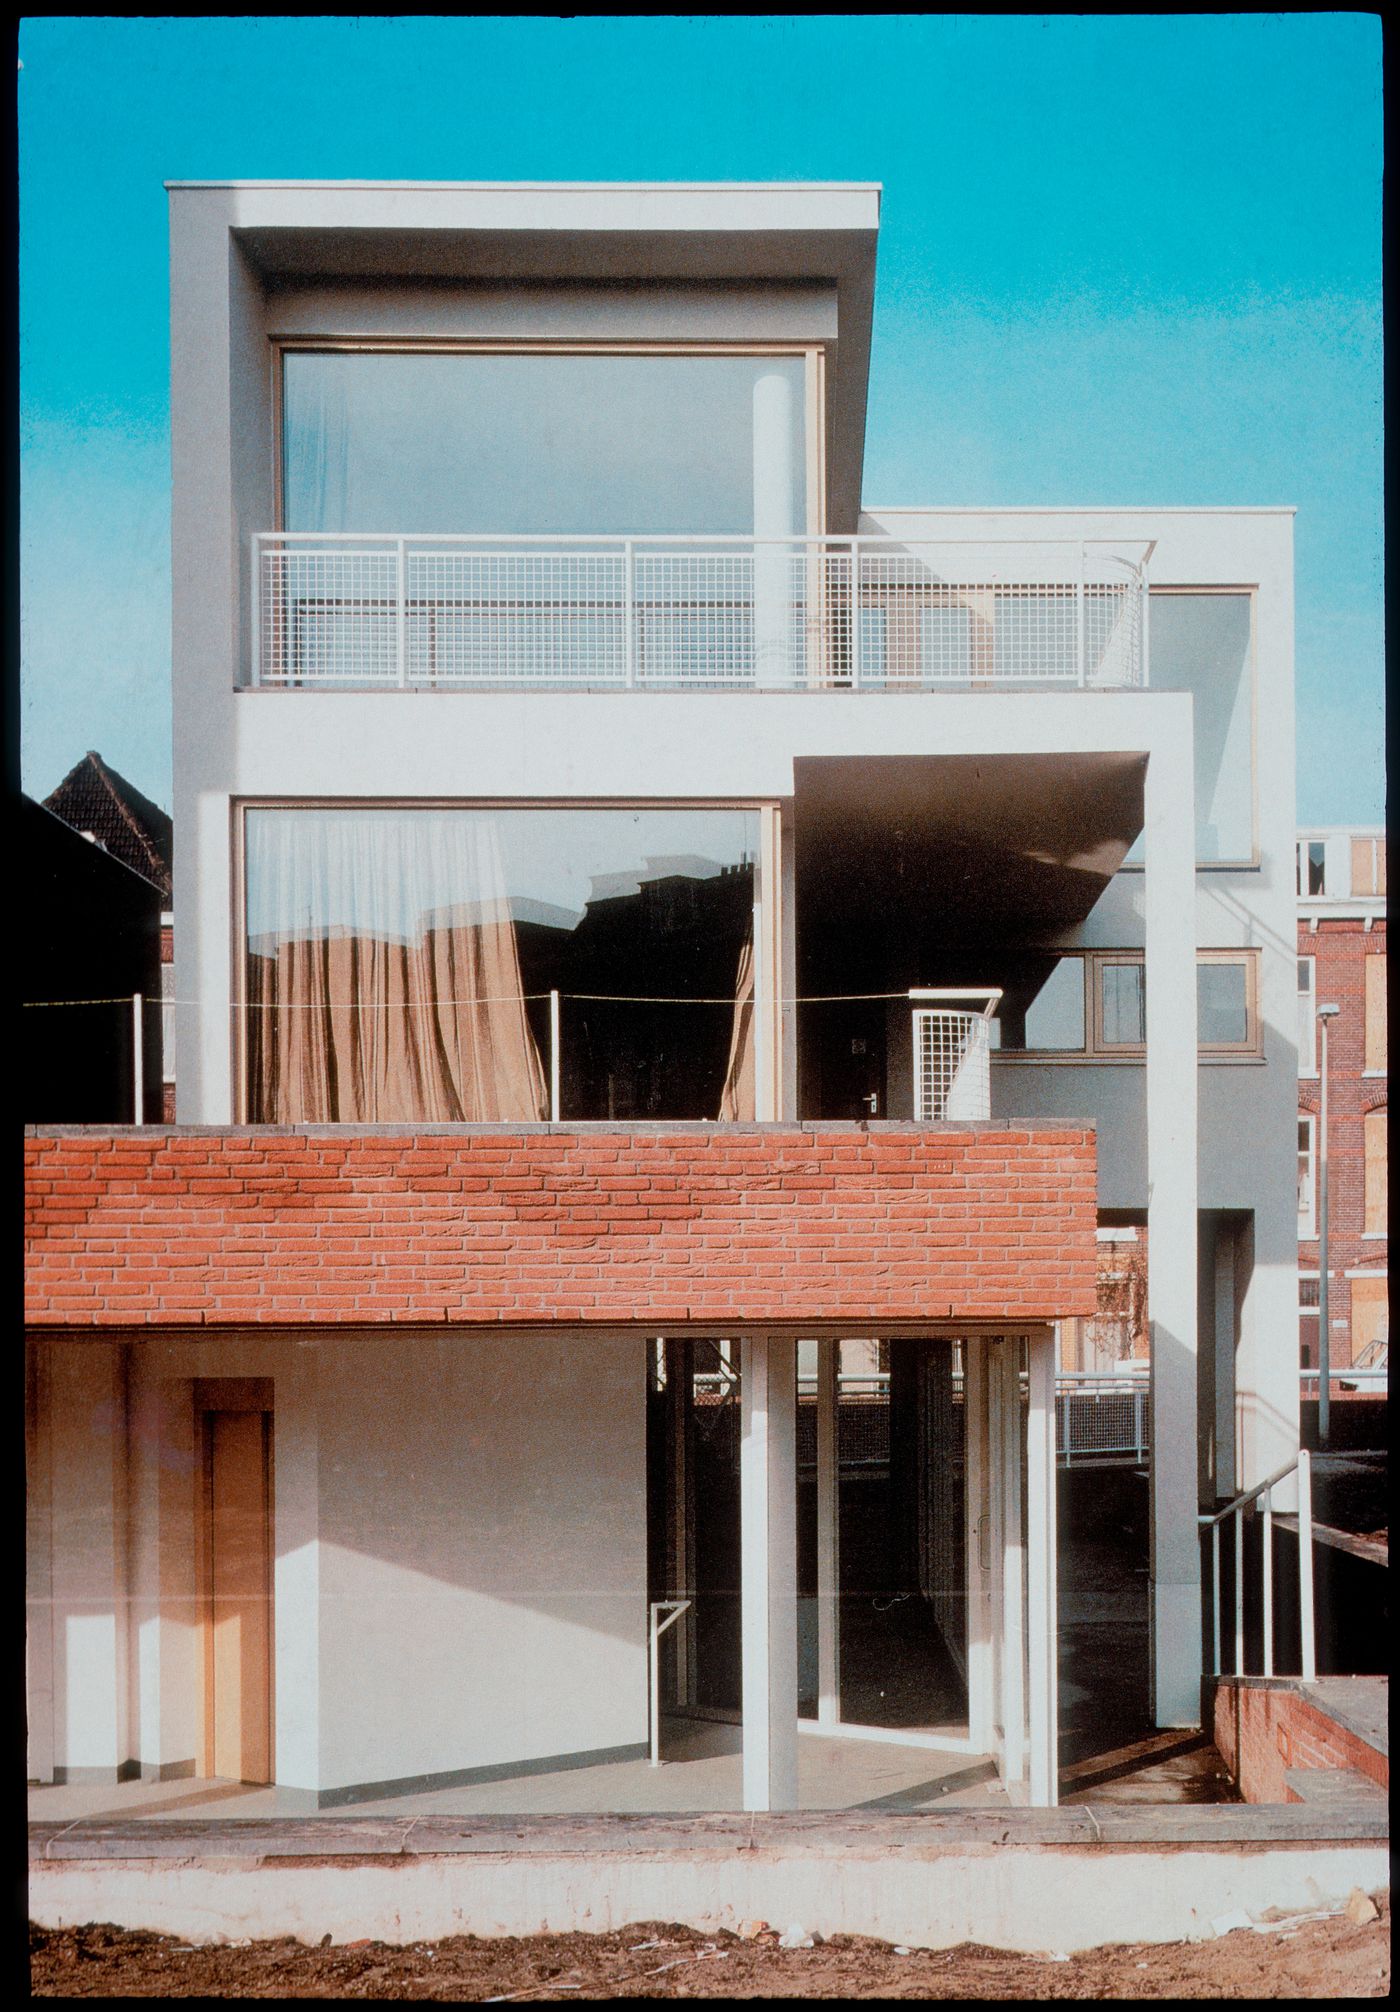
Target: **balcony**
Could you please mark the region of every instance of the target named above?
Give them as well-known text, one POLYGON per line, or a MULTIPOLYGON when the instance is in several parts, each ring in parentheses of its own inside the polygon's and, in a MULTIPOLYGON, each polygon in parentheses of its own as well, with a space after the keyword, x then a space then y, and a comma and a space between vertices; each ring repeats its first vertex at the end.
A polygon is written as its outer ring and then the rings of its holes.
POLYGON ((1147 546, 1078 541, 928 546, 886 538, 364 536, 348 533, 262 533, 253 538, 251 678, 255 688, 297 689, 981 692, 1008 689, 1135 689, 1147 685, 1147 546))

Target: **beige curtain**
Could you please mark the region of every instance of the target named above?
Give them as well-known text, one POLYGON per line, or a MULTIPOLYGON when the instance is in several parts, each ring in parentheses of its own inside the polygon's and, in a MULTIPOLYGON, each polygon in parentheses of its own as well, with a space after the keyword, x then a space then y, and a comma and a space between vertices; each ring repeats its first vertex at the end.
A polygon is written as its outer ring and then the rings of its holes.
POLYGON ((741 949, 736 982, 736 993, 732 1033, 719 1114, 721 1121, 753 1121, 755 1114, 754 1001, 754 957, 752 938, 741 949))
POLYGON ((488 814, 366 811, 253 813, 248 819, 250 1108, 254 1122, 534 1121, 548 1115, 546 1076, 526 1016, 515 933, 506 895, 497 824, 488 814))

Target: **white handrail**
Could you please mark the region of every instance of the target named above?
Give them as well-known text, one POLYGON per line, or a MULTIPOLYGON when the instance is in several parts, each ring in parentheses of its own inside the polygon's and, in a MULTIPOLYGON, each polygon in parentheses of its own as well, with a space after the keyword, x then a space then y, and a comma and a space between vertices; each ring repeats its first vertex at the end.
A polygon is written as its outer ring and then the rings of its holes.
POLYGON ((1301 1677, 1308 1682, 1316 1677, 1316 1638, 1312 1546, 1311 1468, 1309 1451, 1301 1448, 1295 1458, 1209 1516, 1202 1512, 1198 1523, 1211 1531, 1211 1674, 1222 1676, 1220 1542, 1221 1528, 1228 1518, 1234 1517, 1234 1675, 1245 1676, 1244 1583, 1244 1512, 1261 1499, 1262 1573, 1262 1675, 1274 1675, 1273 1546, 1273 1489, 1296 1471, 1298 1478, 1298 1568, 1301 1677))

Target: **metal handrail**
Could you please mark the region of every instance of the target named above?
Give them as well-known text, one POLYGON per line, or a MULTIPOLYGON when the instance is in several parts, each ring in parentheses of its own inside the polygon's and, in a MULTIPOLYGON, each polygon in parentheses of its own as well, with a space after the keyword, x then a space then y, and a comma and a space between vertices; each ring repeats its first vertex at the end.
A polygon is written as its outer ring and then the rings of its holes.
POLYGON ((1316 1678, 1316 1641, 1313 1579, 1311 1469, 1309 1452, 1301 1447, 1295 1458, 1212 1514, 1200 1513, 1199 1525, 1211 1531, 1212 1561, 1212 1675, 1222 1676, 1220 1576, 1220 1530, 1227 1519, 1234 1516, 1234 1675, 1243 1676, 1245 1657, 1244 1612, 1244 1512, 1262 1498, 1262 1516, 1263 1676, 1274 1676, 1273 1588, 1272 1573, 1273 1489, 1296 1471, 1298 1478, 1298 1566, 1301 1676, 1305 1682, 1316 1678))
POLYGON ((661 1766, 660 1741, 660 1639, 692 1605, 691 1598, 651 1601, 649 1608, 649 1632, 650 1766, 661 1766), (658 1618, 664 1613, 666 1619, 658 1618))

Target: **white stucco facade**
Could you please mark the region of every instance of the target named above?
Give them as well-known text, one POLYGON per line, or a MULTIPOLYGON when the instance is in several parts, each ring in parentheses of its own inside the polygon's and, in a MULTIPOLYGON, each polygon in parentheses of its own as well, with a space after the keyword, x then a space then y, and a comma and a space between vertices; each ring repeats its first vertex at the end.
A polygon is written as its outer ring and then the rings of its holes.
MULTIPOLYGON (((735 804, 769 808, 777 943, 760 962, 760 1009, 781 1025, 769 1117, 806 1115, 791 1024, 803 903, 793 826, 813 764, 929 766, 1020 763, 1027 790, 1058 774, 1140 777, 1140 835, 1133 863, 1107 866, 1067 811, 1044 864, 1103 888, 1077 919, 1035 939, 1038 951, 1143 953, 1147 1042, 1133 1057, 1005 1056, 992 1066, 993 1117, 1093 1122, 1098 1134, 1100 1207, 1147 1223, 1152 1334, 1152 1565, 1155 1716, 1161 1725, 1197 1723, 1202 1662, 1198 1509, 1281 1465, 1297 1445, 1292 512, 1280 509, 942 510, 859 508, 878 190, 868 186, 645 188, 179 184, 172 189, 176 1066, 180 1123, 221 1126, 243 1119, 235 1022, 242 989, 240 807, 255 803, 735 804), (1253 835, 1247 857, 1196 860, 1197 722, 1190 693, 1166 689, 535 691, 254 688, 253 539, 278 528, 278 344, 802 350, 822 398, 812 477, 825 531, 943 547, 1151 546, 1151 589, 1249 597, 1248 755, 1213 780, 1214 800, 1253 835), (1252 952, 1257 1053, 1197 1057, 1196 953, 1252 952)), ((276 1411, 276 1763, 278 1783, 332 1796, 341 1789, 639 1746, 647 1737, 644 1375, 640 1340, 539 1336, 217 1340, 142 1342, 80 1358, 53 1344, 43 1448, 55 1632, 47 1649, 52 1716, 34 1732, 50 1768, 183 1766, 195 1750, 194 1585, 186 1538, 189 1403, 171 1393, 192 1375, 273 1379, 276 1411), (75 1697, 64 1646, 74 1627, 111 1628, 130 1578, 132 1660, 93 1702, 75 1697), (130 1455, 58 1448, 112 1399, 118 1377, 130 1455), (117 1543, 83 1504, 116 1490, 137 1506, 117 1543)))

